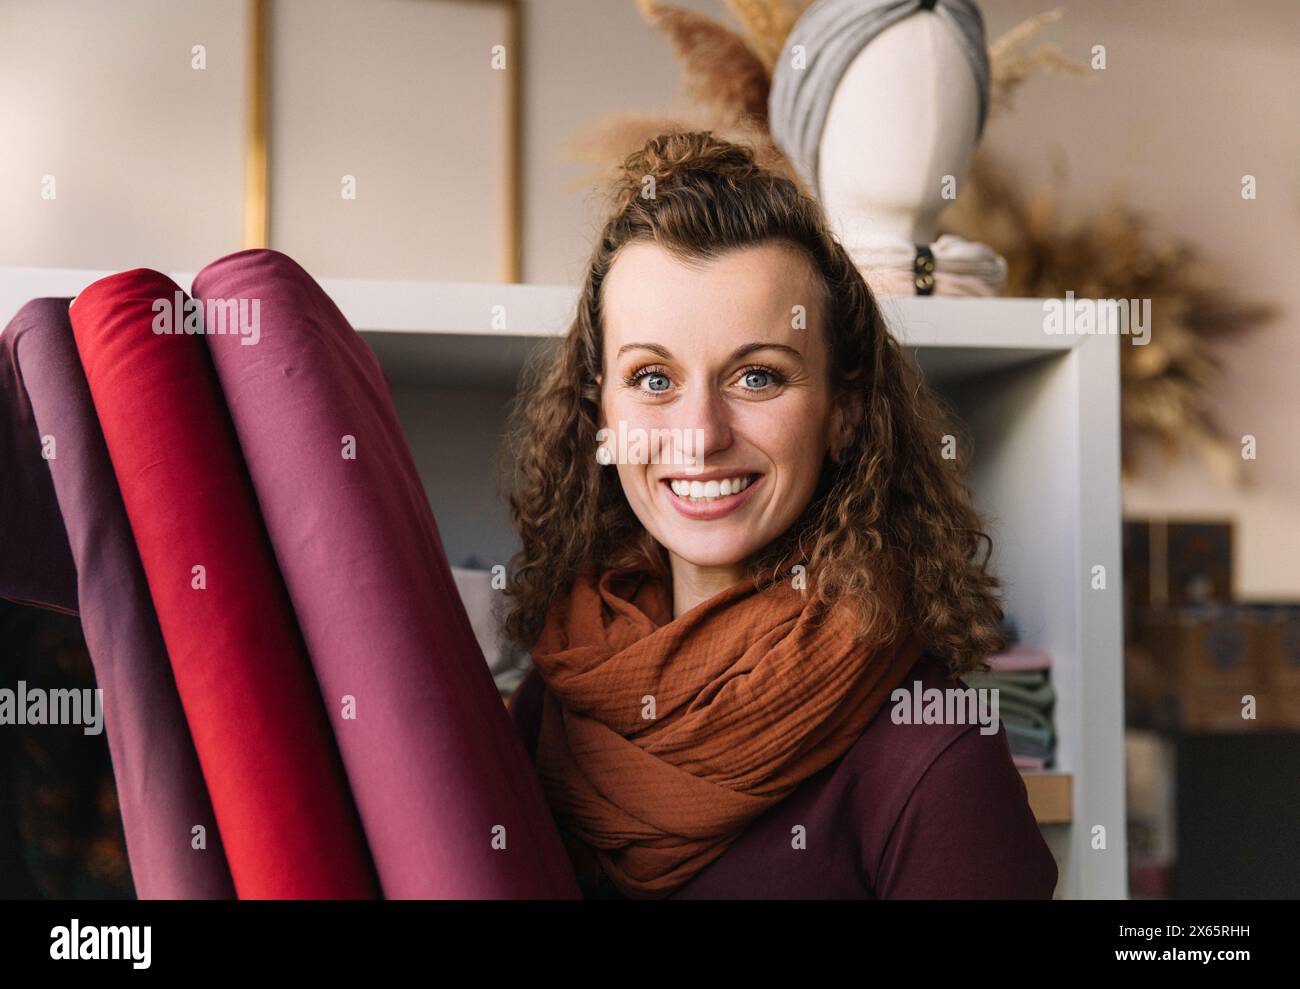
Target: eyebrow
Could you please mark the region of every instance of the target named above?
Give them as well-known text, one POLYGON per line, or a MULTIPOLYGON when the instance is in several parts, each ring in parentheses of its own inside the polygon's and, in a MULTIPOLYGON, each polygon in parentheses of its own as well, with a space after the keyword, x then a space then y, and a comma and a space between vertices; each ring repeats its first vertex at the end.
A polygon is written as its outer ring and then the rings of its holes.
MULTIPOLYGON (((756 351, 770 349, 787 353, 802 362, 803 358, 801 353, 796 349, 785 344, 761 342, 752 342, 738 347, 728 358, 728 363, 738 360, 756 351)), ((665 360, 672 360, 671 351, 661 345, 653 343, 629 343, 619 348, 615 358, 621 357, 627 350, 642 349, 650 351, 665 360)))

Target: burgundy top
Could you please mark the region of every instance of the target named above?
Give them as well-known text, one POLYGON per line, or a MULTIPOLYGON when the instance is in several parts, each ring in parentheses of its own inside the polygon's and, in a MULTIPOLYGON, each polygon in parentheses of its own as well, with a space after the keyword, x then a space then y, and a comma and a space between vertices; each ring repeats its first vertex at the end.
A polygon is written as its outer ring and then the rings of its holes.
MULTIPOLYGON (((1058 868, 1029 807, 1025 785, 1012 760, 1004 728, 985 736, 979 724, 894 724, 888 702, 845 755, 802 783, 791 794, 757 818, 721 856, 668 898, 673 899, 735 899, 1051 898, 1057 881, 1058 868), (804 826, 804 848, 793 847, 794 828, 804 826)), ((545 685, 534 667, 510 700, 510 711, 530 754, 534 755, 545 685)), ((908 687, 918 678, 925 688, 966 688, 963 682, 949 678, 938 662, 923 657, 903 684, 908 687)))

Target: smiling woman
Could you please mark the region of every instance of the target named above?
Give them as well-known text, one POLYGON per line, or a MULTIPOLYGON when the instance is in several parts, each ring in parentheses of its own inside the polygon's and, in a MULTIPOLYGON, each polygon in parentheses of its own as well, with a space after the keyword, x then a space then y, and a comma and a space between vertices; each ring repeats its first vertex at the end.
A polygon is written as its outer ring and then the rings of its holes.
POLYGON ((532 370, 514 414, 512 515, 523 546, 509 569, 506 631, 536 664, 511 706, 585 889, 627 896, 1051 896, 1057 870, 1030 812, 1002 730, 987 737, 965 725, 899 723, 881 709, 904 682, 943 689, 1002 645, 996 580, 988 569, 989 544, 958 468, 943 457, 945 415, 885 327, 870 291, 815 203, 786 178, 758 166, 750 150, 701 132, 662 134, 624 161, 612 212, 590 261, 576 317, 558 352, 532 370), (611 450, 608 437, 633 433, 651 440, 627 447, 611 450))
MULTIPOLYGON (((701 437, 699 470, 666 469, 655 463, 618 463, 619 481, 629 504, 648 534, 667 551, 673 578, 675 614, 744 578, 743 562, 788 530, 810 501, 829 450, 847 445, 849 415, 862 413, 858 392, 833 393, 828 336, 822 328, 823 291, 805 256, 785 242, 774 240, 723 253, 706 266, 684 262, 658 243, 634 242, 624 246, 604 283, 604 347, 612 380, 599 373, 602 425, 625 421, 657 431, 681 425, 701 437), (687 481, 686 498, 673 490, 672 481, 687 481)), ((660 454, 659 460, 674 464, 683 458, 660 454)))

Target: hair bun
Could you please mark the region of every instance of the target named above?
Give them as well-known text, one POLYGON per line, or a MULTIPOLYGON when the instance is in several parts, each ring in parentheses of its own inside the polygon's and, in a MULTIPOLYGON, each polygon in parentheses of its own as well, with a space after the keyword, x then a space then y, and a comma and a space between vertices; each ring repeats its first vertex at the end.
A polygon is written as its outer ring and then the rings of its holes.
POLYGON ((753 151, 745 145, 723 139, 706 130, 661 132, 628 156, 619 164, 615 187, 615 196, 621 206, 630 199, 643 196, 643 191, 653 183, 655 190, 686 184, 688 180, 707 177, 711 181, 740 179, 759 170, 753 151))

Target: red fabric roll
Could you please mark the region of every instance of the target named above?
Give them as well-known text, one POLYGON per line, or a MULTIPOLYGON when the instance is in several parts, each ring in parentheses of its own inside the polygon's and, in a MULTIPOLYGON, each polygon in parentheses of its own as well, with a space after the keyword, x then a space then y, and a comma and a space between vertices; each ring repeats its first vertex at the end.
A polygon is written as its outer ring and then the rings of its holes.
POLYGON ((148 582, 238 895, 242 898, 370 898, 378 895, 377 881, 302 639, 273 555, 206 346, 200 337, 185 333, 187 298, 172 280, 153 270, 138 269, 103 278, 85 289, 69 309, 76 342, 148 582))

